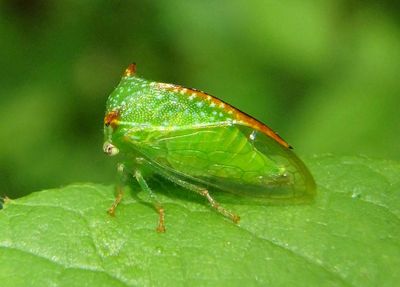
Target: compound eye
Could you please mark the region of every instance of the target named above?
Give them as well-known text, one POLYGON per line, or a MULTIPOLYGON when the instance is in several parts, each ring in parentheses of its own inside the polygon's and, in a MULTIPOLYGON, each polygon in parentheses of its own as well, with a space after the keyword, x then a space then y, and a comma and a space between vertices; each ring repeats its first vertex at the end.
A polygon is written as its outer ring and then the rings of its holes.
POLYGON ((119 149, 115 146, 112 144, 108 142, 105 142, 103 147, 103 151, 108 155, 110 156, 114 156, 118 154, 119 153, 119 149))
POLYGON ((113 129, 114 128, 118 125, 119 115, 120 117, 119 111, 116 110, 112 111, 105 115, 104 122, 105 126, 109 127, 110 125, 113 129))

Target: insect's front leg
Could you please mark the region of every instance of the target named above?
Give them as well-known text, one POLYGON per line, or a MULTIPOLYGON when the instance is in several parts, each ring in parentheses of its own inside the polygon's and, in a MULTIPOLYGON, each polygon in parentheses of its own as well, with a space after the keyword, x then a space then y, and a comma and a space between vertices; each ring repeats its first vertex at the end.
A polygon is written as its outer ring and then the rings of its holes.
POLYGON ((156 230, 159 232, 165 232, 165 223, 164 225, 165 218, 165 214, 164 209, 154 193, 153 192, 149 187, 146 182, 140 170, 136 170, 134 175, 139 184, 142 189, 150 198, 155 208, 159 214, 159 221, 158 226, 156 230))
POLYGON ((115 211, 118 205, 122 199, 123 197, 123 187, 127 180, 127 177, 124 164, 120 163, 117 165, 118 175, 118 182, 116 186, 116 196, 114 201, 112 205, 108 210, 108 212, 111 216, 115 216, 115 211))

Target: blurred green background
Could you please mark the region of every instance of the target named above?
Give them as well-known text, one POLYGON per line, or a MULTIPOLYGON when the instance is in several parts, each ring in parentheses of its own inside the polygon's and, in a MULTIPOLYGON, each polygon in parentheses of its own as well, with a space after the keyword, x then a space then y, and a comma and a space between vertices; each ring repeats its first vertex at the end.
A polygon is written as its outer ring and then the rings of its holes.
POLYGON ((336 154, 363 155, 400 160, 400 7, 396 1, 230 1, 185 0, 151 1, 98 1, 1 0, 0 5, 0 122, 1 139, 0 160, 0 195, 7 195, 13 198, 44 188, 56 187, 78 181, 112 183, 115 177, 114 162, 102 153, 102 127, 106 97, 117 84, 125 67, 134 60, 138 65, 138 74, 149 79, 180 84, 204 90, 215 95, 263 121, 281 134, 301 156, 330 152, 336 154))

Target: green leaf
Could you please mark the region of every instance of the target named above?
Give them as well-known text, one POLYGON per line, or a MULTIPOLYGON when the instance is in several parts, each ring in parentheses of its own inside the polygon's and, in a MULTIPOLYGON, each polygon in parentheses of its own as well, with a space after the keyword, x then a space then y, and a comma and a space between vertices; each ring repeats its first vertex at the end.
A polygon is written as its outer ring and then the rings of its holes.
MULTIPOLYGON (((186 196, 187 192, 169 184, 152 184, 165 206, 167 232, 163 234, 155 233, 158 217, 150 204, 145 202, 133 192, 127 194, 116 213, 116 217, 111 217, 105 212, 114 200, 113 187, 93 184, 77 184, 58 189, 37 192, 23 198, 6 202, 0 214, 0 286, 240 286, 396 286, 400 280, 399 270, 400 266, 400 163, 374 160, 360 157, 337 158, 328 155, 307 160, 318 185, 318 195, 314 204, 306 205, 269 206, 228 203, 223 205, 238 213, 242 219, 238 226, 211 210, 204 200, 186 196)), ((133 191, 138 189, 137 185, 132 185, 133 191)))

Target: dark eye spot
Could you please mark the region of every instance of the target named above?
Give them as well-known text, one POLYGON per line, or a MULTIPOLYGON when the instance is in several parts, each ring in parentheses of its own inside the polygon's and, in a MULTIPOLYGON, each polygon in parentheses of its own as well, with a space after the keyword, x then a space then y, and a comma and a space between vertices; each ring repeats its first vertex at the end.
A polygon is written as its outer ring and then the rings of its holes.
POLYGON ((116 111, 112 111, 105 115, 104 122, 105 126, 112 126, 113 128, 117 126, 120 114, 119 116, 119 111, 115 110, 116 111))

